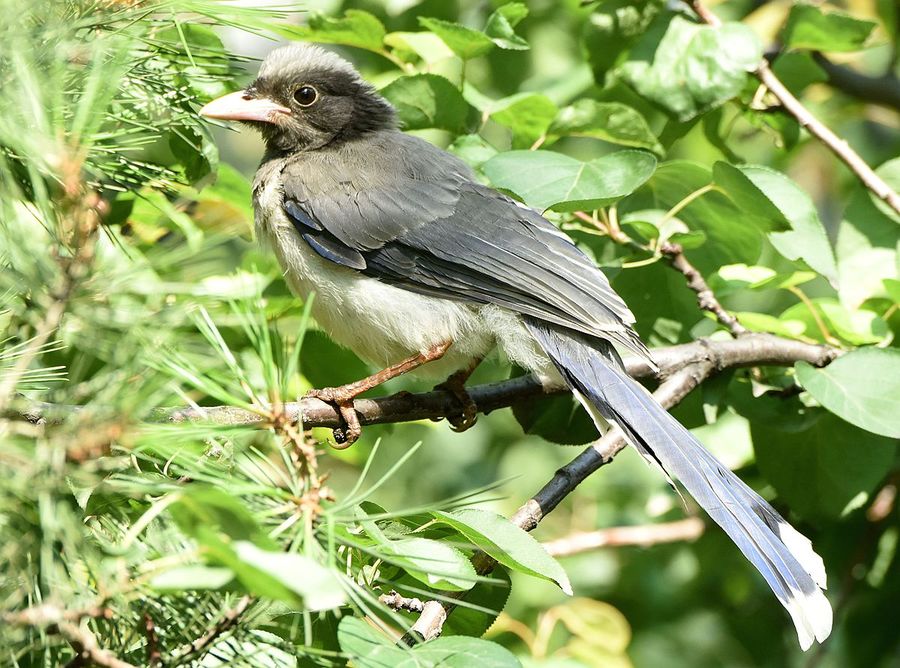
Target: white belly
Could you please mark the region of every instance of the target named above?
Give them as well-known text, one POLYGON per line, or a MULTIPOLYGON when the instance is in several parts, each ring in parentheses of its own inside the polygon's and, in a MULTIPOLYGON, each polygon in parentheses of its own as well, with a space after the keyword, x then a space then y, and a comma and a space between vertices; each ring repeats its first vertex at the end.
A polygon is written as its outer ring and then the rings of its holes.
POLYGON ((302 240, 291 222, 281 211, 282 194, 276 179, 272 179, 257 194, 257 234, 261 242, 271 247, 284 271, 285 279, 295 294, 306 301, 313 295, 312 314, 319 326, 335 341, 377 367, 381 368, 448 341, 454 342, 443 359, 423 365, 418 375, 441 379, 485 356, 498 344, 511 360, 530 370, 555 376, 548 359, 538 348, 516 314, 495 306, 474 305, 417 294, 388 284, 322 258, 302 240))

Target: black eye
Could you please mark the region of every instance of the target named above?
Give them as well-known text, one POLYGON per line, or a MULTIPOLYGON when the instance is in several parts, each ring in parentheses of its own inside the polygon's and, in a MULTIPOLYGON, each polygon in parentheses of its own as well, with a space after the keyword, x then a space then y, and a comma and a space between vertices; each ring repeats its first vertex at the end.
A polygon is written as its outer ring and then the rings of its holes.
POLYGON ((311 106, 318 99, 318 92, 314 87, 307 85, 303 85, 295 91, 293 96, 295 100, 300 106, 305 107, 311 106))

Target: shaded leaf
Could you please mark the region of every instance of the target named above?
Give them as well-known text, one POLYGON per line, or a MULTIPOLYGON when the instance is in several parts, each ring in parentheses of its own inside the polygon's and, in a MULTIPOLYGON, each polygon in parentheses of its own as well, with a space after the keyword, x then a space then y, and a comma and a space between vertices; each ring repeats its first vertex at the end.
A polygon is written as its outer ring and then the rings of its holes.
POLYGON ((483 170, 495 186, 514 192, 528 204, 540 210, 551 208, 561 211, 597 208, 616 201, 629 194, 650 178, 656 166, 656 160, 651 153, 634 150, 623 150, 585 163, 560 153, 548 151, 512 151, 499 154, 485 163, 483 170))
POLYGON ((310 14, 306 25, 296 26, 286 26, 281 30, 294 38, 322 43, 352 46, 378 52, 383 51, 383 43, 386 33, 384 26, 375 16, 366 11, 355 9, 348 9, 342 17, 331 17, 318 12, 310 14))
POLYGON ((469 28, 460 24, 435 18, 421 16, 417 18, 421 25, 435 34, 443 40, 451 50, 464 60, 468 60, 488 53, 494 46, 494 42, 483 32, 469 28))
POLYGON ((582 99, 560 110, 547 133, 552 136, 584 136, 603 140, 611 143, 648 149, 662 155, 663 149, 656 137, 650 129, 645 118, 635 109, 619 102, 599 102, 589 99, 582 99))
POLYGON ((527 50, 529 46, 526 40, 515 33, 514 28, 520 21, 528 15, 528 7, 522 2, 510 2, 500 7, 490 15, 486 23, 485 32, 497 46, 505 49, 520 50, 527 50))
POLYGON ((513 148, 528 148, 541 136, 546 132, 557 112, 557 107, 549 98, 542 94, 534 93, 520 93, 494 103, 491 107, 490 119, 510 129, 513 135, 513 148))
POLYGON ((434 74, 417 74, 397 78, 381 90, 381 94, 396 107, 400 119, 405 129, 410 130, 433 128, 444 129, 453 132, 462 132, 465 128, 471 108, 463 98, 458 88, 445 78, 434 74))
POLYGON ((413 577, 433 588, 452 591, 468 590, 472 588, 476 579, 476 573, 469 559, 459 550, 444 542, 422 538, 404 538, 386 543, 382 543, 381 547, 391 552, 396 557, 395 562, 413 577))
MULTIPOLYGON (((861 430, 822 409, 808 409, 793 401, 795 414, 784 417, 757 418, 750 422, 757 462, 762 472, 792 509, 807 518, 837 517, 865 503, 868 495, 889 471, 896 455, 896 442, 861 430)), ((762 397, 754 401, 762 404, 785 401, 762 397)))
POLYGON ((820 7, 805 3, 797 3, 792 5, 782 37, 785 46, 791 48, 807 49, 831 52, 854 51, 864 48, 877 23, 861 19, 839 11, 824 12, 820 7))
POLYGON ((846 354, 820 370, 804 362, 798 362, 796 366, 798 382, 824 407, 850 423, 881 435, 900 439, 900 349, 863 348, 846 354))
POLYGON ((740 23, 727 22, 718 27, 695 24, 677 15, 666 14, 658 17, 633 47, 626 61, 618 68, 618 72, 628 84, 643 96, 659 105, 681 121, 690 120, 736 96, 746 84, 748 74, 756 68, 763 56, 759 40, 750 28, 740 23))

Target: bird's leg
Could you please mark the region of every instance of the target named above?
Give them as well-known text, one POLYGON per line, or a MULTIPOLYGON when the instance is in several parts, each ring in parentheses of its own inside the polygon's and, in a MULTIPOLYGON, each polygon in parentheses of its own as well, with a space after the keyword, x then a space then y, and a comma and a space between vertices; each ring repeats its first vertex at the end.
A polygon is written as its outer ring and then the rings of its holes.
POLYGON ((477 417, 477 406, 465 388, 466 382, 483 359, 483 357, 477 357, 468 366, 452 374, 442 383, 436 386, 435 389, 442 389, 452 393, 462 406, 462 413, 458 416, 447 416, 447 420, 453 431, 460 432, 467 430, 475 424, 477 417))
POLYGON ((447 341, 401 361, 363 379, 337 387, 329 387, 310 390, 305 396, 319 399, 333 404, 337 407, 345 424, 345 428, 336 428, 333 432, 340 449, 348 447, 361 436, 361 424, 352 402, 357 396, 391 379, 413 370, 426 363, 441 358, 452 345, 452 341, 447 341))

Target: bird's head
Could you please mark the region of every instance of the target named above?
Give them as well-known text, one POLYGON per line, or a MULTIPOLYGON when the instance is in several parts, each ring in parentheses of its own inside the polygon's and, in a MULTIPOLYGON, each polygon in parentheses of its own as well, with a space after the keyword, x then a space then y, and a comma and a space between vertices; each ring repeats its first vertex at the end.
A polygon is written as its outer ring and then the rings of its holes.
POLYGON ((371 85, 364 81, 352 65, 335 54, 315 46, 295 43, 272 51, 264 61, 254 82, 244 90, 226 95, 210 102, 200 110, 200 114, 209 118, 241 121, 254 127, 262 133, 269 149, 284 153, 315 150, 336 142, 352 140, 374 130, 396 127, 395 110, 371 85))

